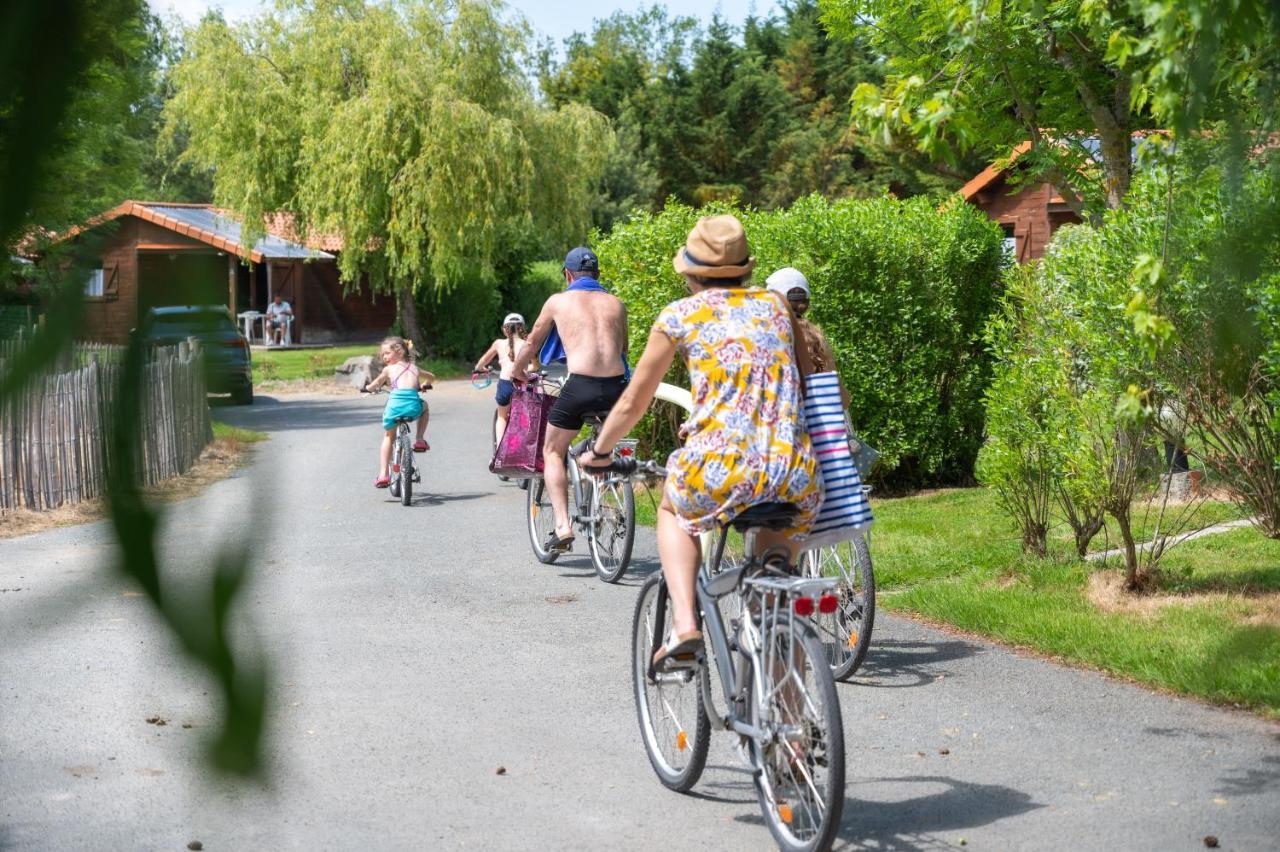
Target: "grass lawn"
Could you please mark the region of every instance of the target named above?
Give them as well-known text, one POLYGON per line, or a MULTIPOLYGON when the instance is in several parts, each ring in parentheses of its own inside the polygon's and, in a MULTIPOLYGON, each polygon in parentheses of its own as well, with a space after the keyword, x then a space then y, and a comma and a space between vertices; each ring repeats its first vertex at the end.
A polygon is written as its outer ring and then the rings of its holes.
MULTIPOLYGON (((1067 529, 1055 529, 1049 560, 1025 557, 1020 551, 1019 536, 986 489, 964 489, 922 496, 873 501, 876 523, 871 541, 880 605, 903 611, 1177 692, 1255 709, 1280 719, 1280 542, 1267 540, 1248 527, 1184 543, 1169 551, 1162 562, 1162 591, 1136 598, 1118 591, 1119 564, 1084 563, 1074 558, 1067 529)), ((1231 507, 1212 503, 1203 505, 1193 527, 1237 515, 1231 507)))
MULTIPOLYGON (((332 379, 335 369, 351 357, 377 354, 378 344, 369 344, 310 349, 254 351, 252 358, 254 382, 332 379)), ((419 366, 434 373, 438 379, 463 378, 469 376, 471 364, 457 360, 428 358, 418 362, 419 366)))
MULTIPOLYGON (((1069 528, 1063 523, 1051 532, 1051 556, 1043 561, 1022 555, 1018 533, 986 488, 946 490, 920 496, 872 500, 876 521, 870 538, 880 607, 924 618, 1161 688, 1223 704, 1236 704, 1280 719, 1280 541, 1267 540, 1250 527, 1183 542, 1167 552, 1161 564, 1161 591, 1137 598, 1118 591, 1121 563, 1083 562, 1075 557, 1069 528)), ((1240 516, 1232 505, 1208 502, 1197 508, 1187 527, 1192 529, 1240 516)), ((645 494, 637 493, 637 520, 644 524, 654 524, 654 506, 645 494)), ((1144 510, 1135 506, 1135 528, 1144 510)), ((1105 549, 1101 534, 1092 549, 1105 549)), ((1154 516, 1141 525, 1143 530, 1154 526, 1154 516)))
POLYGON ((267 433, 233 426, 216 419, 212 421, 214 441, 228 441, 243 444, 249 444, 264 441, 269 437, 267 433))

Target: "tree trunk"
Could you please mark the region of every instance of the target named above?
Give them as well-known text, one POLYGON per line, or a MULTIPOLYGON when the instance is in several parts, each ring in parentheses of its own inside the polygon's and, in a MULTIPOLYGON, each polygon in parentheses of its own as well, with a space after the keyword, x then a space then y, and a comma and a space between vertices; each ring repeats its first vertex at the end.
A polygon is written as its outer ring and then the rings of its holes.
POLYGON ((1127 508, 1123 511, 1111 513, 1116 519, 1123 545, 1125 564, 1125 589, 1129 591, 1138 591, 1141 587, 1138 569, 1138 554, 1131 527, 1129 512, 1127 508))
POLYGON ((418 320, 415 300, 411 284, 406 283, 399 286, 397 290, 397 307, 398 321, 403 335, 413 343, 415 351, 421 355, 425 340, 418 320))
POLYGON ((1127 128, 1117 124, 1111 127, 1099 128, 1100 150, 1104 175, 1104 186, 1106 194, 1106 201, 1108 209, 1119 209, 1122 205, 1129 188, 1132 168, 1131 135, 1127 128))
POLYGON ((1088 546, 1092 540, 1102 528, 1104 523, 1104 517, 1101 513, 1093 516, 1085 516, 1081 524, 1073 529, 1075 544, 1078 556, 1083 559, 1088 555, 1088 546))
POLYGON ((1047 553, 1047 527, 1041 524, 1032 522, 1024 526, 1022 547, 1024 552, 1043 558, 1047 553))

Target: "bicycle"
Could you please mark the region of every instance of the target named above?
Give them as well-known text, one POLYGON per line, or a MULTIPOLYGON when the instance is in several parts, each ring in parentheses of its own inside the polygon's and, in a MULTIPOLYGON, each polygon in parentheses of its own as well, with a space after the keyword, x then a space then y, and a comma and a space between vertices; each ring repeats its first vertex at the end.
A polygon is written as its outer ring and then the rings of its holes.
MULTIPOLYGON (((860 668, 868 651, 874 625, 875 607, 875 584, 870 549, 869 533, 862 533, 852 540, 804 552, 801 565, 805 575, 814 577, 829 576, 839 580, 839 605, 835 612, 819 617, 815 624, 820 635, 836 680, 845 681, 860 668)), ((873 469, 878 452, 850 430, 851 447, 861 476, 865 479, 873 469)), ((864 486, 864 491, 869 495, 871 486, 864 486)))
MULTIPOLYGON (((396 427, 396 436, 393 443, 390 472, 391 482, 389 487, 392 497, 400 499, 402 506, 411 506, 413 483, 421 481, 419 468, 414 460, 412 431, 411 426, 417 418, 400 417, 395 419, 396 427)), ((362 388, 361 393, 372 392, 362 388)), ((383 391, 373 391, 372 393, 380 393, 383 391)))
MULTIPOLYGON (((581 470, 574 453, 570 451, 566 458, 569 482, 570 523, 586 534, 592 564, 599 578, 606 583, 617 583, 629 567, 635 536, 635 497, 629 477, 614 474, 601 476, 581 470)), ((555 563, 561 551, 550 549, 546 544, 554 530, 554 514, 543 477, 536 476, 528 482, 526 513, 530 541, 535 557, 544 564, 555 563)), ((593 440, 609 413, 605 411, 583 414, 593 440)), ((633 458, 637 441, 633 439, 618 441, 614 455, 615 459, 633 458)), ((542 383, 554 385, 554 381, 540 376, 542 383)))
MULTIPOLYGON (((705 644, 692 662, 675 661, 656 670, 652 659, 669 629, 670 609, 665 578, 659 573, 644 581, 637 600, 632 631, 633 685, 641 734, 648 758, 662 785, 682 793, 694 787, 705 767, 712 728, 737 734, 752 775, 761 812, 778 846, 787 850, 826 850, 833 840, 842 814, 845 776, 843 723, 833 675, 810 619, 815 612, 830 614, 839 604, 836 579, 795 576, 783 550, 770 549, 757 554, 756 539, 762 529, 782 530, 793 522, 797 508, 790 504, 767 503, 751 507, 714 533, 710 556, 703 559, 695 585, 705 644), (744 539, 744 559, 736 566, 721 568, 725 545, 733 529, 744 539), (711 684, 713 672, 719 687, 719 705, 711 684)), ((655 463, 621 458, 605 469, 617 474, 663 477, 667 472, 655 463)))
POLYGON ((874 623, 875 609, 875 583, 867 534, 858 534, 856 538, 838 544, 806 551, 801 558, 801 572, 808 577, 829 577, 837 579, 839 604, 833 613, 819 615, 815 623, 834 677, 838 681, 846 680, 856 672, 863 662, 868 651, 874 623))

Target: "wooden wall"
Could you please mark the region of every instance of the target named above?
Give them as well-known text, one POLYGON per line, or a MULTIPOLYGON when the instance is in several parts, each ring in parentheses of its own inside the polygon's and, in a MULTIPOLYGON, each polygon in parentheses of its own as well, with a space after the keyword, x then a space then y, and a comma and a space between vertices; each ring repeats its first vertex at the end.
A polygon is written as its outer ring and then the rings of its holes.
POLYGON ((1016 261, 1023 264, 1042 256, 1057 227, 1076 220, 1075 216, 1057 209, 1062 205, 1053 201, 1057 194, 1051 184, 1027 184, 1012 190, 1003 178, 978 192, 971 201, 985 211, 991 219, 1011 230, 1016 242, 1016 261))

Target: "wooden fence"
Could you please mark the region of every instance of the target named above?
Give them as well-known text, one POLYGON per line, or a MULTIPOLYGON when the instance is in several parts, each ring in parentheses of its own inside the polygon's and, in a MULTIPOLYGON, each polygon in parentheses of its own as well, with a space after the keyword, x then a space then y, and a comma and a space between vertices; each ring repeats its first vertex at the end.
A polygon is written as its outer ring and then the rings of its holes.
MULTIPOLYGON (((67 357, 70 368, 33 378, 25 391, 0 403, 0 511, 22 507, 39 511, 102 496, 105 490, 110 441, 123 366, 123 348, 95 345, 76 346, 67 357)), ((176 346, 154 349, 145 363, 142 407, 133 426, 139 443, 137 481, 148 486, 187 472, 212 438, 212 423, 207 401, 200 343, 193 340, 176 346)), ((0 342, 0 372, 18 349, 0 342)))

